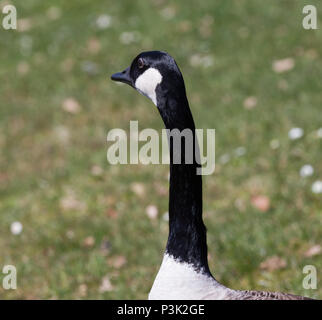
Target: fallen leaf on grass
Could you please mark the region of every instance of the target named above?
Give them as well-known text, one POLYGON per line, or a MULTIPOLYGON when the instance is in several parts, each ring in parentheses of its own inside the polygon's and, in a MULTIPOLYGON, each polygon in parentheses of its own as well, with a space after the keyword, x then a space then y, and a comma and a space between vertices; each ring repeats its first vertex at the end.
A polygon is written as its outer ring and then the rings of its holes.
POLYGON ((159 196, 167 196, 168 192, 168 187, 156 182, 155 184, 154 182, 154 187, 156 191, 159 196))
POLYGON ((71 58, 66 58, 66 59, 62 61, 60 65, 60 69, 64 72, 70 72, 73 68, 74 64, 74 60, 71 58))
POLYGON ((86 237, 83 241, 83 246, 89 248, 89 247, 93 247, 95 243, 95 240, 93 236, 90 236, 86 237))
POLYGON ((273 256, 268 258, 260 264, 260 269, 270 271, 270 272, 276 270, 284 268, 287 266, 286 260, 277 256, 273 256))
POLYGON ((9 179, 8 180, 8 175, 5 173, 1 173, 0 171, 0 183, 4 183, 8 181, 9 179))
POLYGON ((94 165, 93 167, 92 165, 91 172, 93 176, 101 176, 103 174, 103 170, 100 166, 96 165, 94 165))
POLYGON ((207 14, 207 15, 202 18, 200 22, 199 33, 200 31, 201 37, 202 35, 205 39, 206 38, 210 37, 213 31, 213 26, 214 18, 210 15, 207 14))
POLYGON ((22 18, 24 19, 19 19, 17 22, 17 28, 18 32, 22 32, 29 31, 32 27, 32 21, 28 18, 22 18))
POLYGON ((81 297, 85 297, 87 294, 87 290, 88 288, 86 284, 81 284, 78 288, 78 295, 81 297))
POLYGON ((112 285, 108 276, 104 276, 106 277, 103 277, 101 284, 99 288, 99 292, 101 293, 108 292, 112 291, 114 289, 112 285))
POLYGON ((270 206, 270 199, 266 196, 258 195, 260 196, 256 196, 252 197, 251 202, 254 207, 259 210, 263 212, 265 212, 269 210, 270 206))
POLYGON ((282 79, 278 81, 277 86, 279 89, 284 91, 288 89, 289 88, 289 84, 288 83, 285 79, 282 79))
POLYGON ((106 214, 109 218, 116 219, 118 215, 117 211, 115 209, 111 208, 109 208, 106 212, 106 214))
POLYGON ((249 96, 251 97, 247 97, 244 101, 243 104, 244 108, 249 110, 254 108, 255 106, 256 108, 257 102, 257 98, 253 96, 249 96))
POLYGON ((70 113, 75 114, 79 112, 81 108, 79 103, 78 102, 78 101, 71 97, 64 100, 62 106, 63 110, 70 113))
POLYGON ((69 239, 73 239, 75 235, 74 231, 72 230, 67 230, 66 235, 67 238, 69 239))
POLYGON ((286 59, 276 60, 273 63, 273 70, 277 73, 282 73, 290 70, 294 68, 295 63, 293 58, 284 58, 286 59))
POLYGON ((80 105, 77 100, 71 97, 64 99, 62 106, 63 110, 70 113, 75 114, 79 113, 81 109, 80 105))
POLYGON ((187 20, 183 20, 185 21, 180 21, 182 22, 178 23, 177 27, 179 31, 184 33, 185 32, 189 32, 187 31, 191 30, 191 22, 187 20))
POLYGON ((108 259, 108 264, 112 266, 117 269, 121 268, 122 267, 126 264, 127 261, 125 257, 120 255, 118 256, 112 257, 108 259))
POLYGON ((17 68, 17 72, 22 75, 24 75, 28 73, 30 69, 29 64, 26 62, 20 62, 19 64, 18 62, 17 68))
POLYGON ((60 202, 60 206, 63 211, 74 210, 83 210, 86 208, 86 204, 78 200, 73 194, 69 194, 61 199, 60 202))
POLYGON ((305 257, 310 257, 321 254, 322 252, 322 246, 320 245, 315 245, 313 246, 307 250, 304 254, 305 257))
POLYGON ((91 54, 95 54, 99 52, 101 49, 101 45, 100 41, 96 38, 90 38, 88 41, 87 46, 88 50, 91 54))
POLYGON ((131 184, 131 189, 137 196, 142 197, 145 195, 145 188, 144 184, 136 182, 131 184))

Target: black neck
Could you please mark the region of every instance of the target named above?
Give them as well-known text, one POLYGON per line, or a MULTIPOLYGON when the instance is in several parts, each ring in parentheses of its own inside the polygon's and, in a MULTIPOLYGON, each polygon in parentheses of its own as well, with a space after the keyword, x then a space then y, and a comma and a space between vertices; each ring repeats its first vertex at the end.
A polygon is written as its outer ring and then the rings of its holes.
MULTIPOLYGON (((169 235, 166 249, 166 253, 172 256, 181 262, 185 262, 193 265, 196 269, 210 274, 207 258, 206 229, 202 219, 202 180, 201 175, 197 175, 197 168, 201 166, 196 162, 194 155, 192 164, 184 164, 185 155, 184 140, 182 138, 181 160, 181 164, 174 164, 173 157, 173 140, 169 139, 170 157, 170 179, 169 212, 169 235)), ((195 137, 195 127, 193 119, 186 96, 184 87, 180 94, 169 94, 158 97, 158 108, 165 125, 168 130, 177 129, 181 131, 185 129, 191 129, 193 136, 193 149, 199 149, 198 143, 195 137)))

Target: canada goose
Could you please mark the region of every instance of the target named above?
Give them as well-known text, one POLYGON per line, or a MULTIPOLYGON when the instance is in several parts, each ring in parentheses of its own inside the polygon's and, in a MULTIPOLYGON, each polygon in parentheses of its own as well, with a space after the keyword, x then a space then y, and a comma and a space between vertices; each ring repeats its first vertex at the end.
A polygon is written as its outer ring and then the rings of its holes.
MULTIPOLYGON (((209 269, 207 258, 206 229, 202 219, 202 176, 196 174, 196 169, 199 165, 195 159, 192 164, 176 164, 173 160, 173 141, 169 140, 170 156, 169 224, 169 236, 162 263, 149 295, 149 299, 191 299, 246 300, 300 300, 308 298, 278 292, 242 291, 229 289, 218 282, 212 275, 209 269)), ((166 128, 171 130, 176 128, 180 131, 190 128, 195 135, 195 126, 186 95, 185 84, 181 73, 174 59, 165 52, 157 51, 140 53, 133 61, 130 67, 121 72, 113 74, 110 79, 128 84, 141 93, 151 99, 158 109, 166 128)), ((194 148, 199 148, 197 143, 193 138, 194 148)), ((182 159, 184 159, 184 150, 182 150, 182 159)))

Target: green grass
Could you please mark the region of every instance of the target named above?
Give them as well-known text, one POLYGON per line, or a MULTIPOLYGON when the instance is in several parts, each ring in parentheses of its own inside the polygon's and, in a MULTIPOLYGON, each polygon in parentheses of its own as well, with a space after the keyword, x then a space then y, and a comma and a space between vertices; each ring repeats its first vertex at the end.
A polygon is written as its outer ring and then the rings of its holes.
POLYGON ((246 156, 233 159, 224 165, 217 161, 215 174, 204 178, 204 208, 211 268, 219 281, 233 288, 288 291, 317 298, 322 298, 321 276, 322 254, 306 258, 305 251, 322 241, 322 196, 311 192, 311 184, 322 177, 322 139, 317 139, 314 133, 321 126, 322 3, 315 0, 309 1, 318 8, 318 31, 302 29, 302 8, 308 1, 279 1, 231 0, 194 2, 190 1, 70 1, 12 0, 25 27, 31 24, 24 32, 0 30, 0 271, 5 264, 15 264, 18 274, 18 290, 4 290, 0 285, 0 298, 43 299, 145 299, 161 262, 168 229, 161 215, 167 211, 168 195, 162 191, 168 188, 168 167, 164 165, 110 166, 106 160, 106 134, 114 127, 129 130, 129 120, 139 120, 139 127, 161 129, 163 125, 156 108, 147 99, 125 86, 119 86, 109 80, 109 75, 126 67, 140 51, 155 49, 165 50, 175 57, 184 75, 191 107, 198 128, 216 128, 216 159, 242 145, 247 149, 246 156), (302 288, 303 267, 309 264, 316 266, 319 279, 318 290, 306 290, 302 288), (286 267, 272 271, 261 270, 260 263, 275 255, 286 260, 286 267), (278 74, 272 70, 272 61, 292 57, 295 63, 293 70, 278 74), (267 195, 272 204, 267 212, 260 212, 250 204, 253 195, 267 195), (62 102, 69 97, 76 99, 82 107, 78 113, 70 114, 62 109, 62 102), (111 26, 106 29, 98 29, 94 21, 103 13, 112 16, 111 26), (136 30, 139 36, 134 43, 124 44, 120 41, 121 33, 136 30), (302 139, 294 141, 288 140, 288 131, 293 127, 302 127, 305 133, 302 139), (307 162, 315 168, 314 176, 304 179, 299 176, 299 169, 307 162), (206 67, 192 65, 196 55, 210 57, 213 63, 206 67), (158 206, 159 218, 151 221, 144 211, 149 204, 158 206), (23 233, 14 236, 10 231, 10 224, 19 220, 23 225, 23 233), (243 101, 250 96, 257 97, 257 106, 251 110, 243 108, 243 101), (99 288, 105 275, 110 278, 112 291, 100 292, 99 288), (133 183, 142 183, 146 194, 140 197, 133 192, 133 183), (62 14, 54 20, 48 16, 48 9, 54 5, 62 14), (74 208, 64 208, 61 201, 75 198, 74 208), (120 267, 112 262, 119 256, 126 256, 126 263, 120 267), (103 172, 99 177, 90 173, 94 165, 102 167, 103 172), (269 146, 272 139, 279 139, 280 147, 274 150, 269 146), (91 62, 97 67, 90 73, 83 71, 91 62), (94 244, 86 246, 83 240, 93 236, 94 244))

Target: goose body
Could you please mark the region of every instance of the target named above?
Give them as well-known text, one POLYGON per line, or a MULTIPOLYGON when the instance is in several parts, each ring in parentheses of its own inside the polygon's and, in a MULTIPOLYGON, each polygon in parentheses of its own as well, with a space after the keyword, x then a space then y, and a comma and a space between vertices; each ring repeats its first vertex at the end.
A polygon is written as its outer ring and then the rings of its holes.
POLYGON ((197 300, 210 299, 222 300, 232 291, 219 283, 209 274, 195 270, 194 266, 184 262, 176 261, 176 259, 169 255, 165 254, 159 271, 149 294, 149 300, 183 299, 193 299, 197 300))
POLYGON ((233 290, 224 286, 217 281, 209 274, 195 270, 194 266, 183 262, 177 261, 172 257, 167 254, 165 254, 159 271, 149 294, 149 300, 206 300, 305 300, 309 298, 290 294, 277 292, 233 290))
MULTIPOLYGON (((212 275, 209 269, 207 256, 206 230, 202 218, 202 177, 196 173, 200 166, 196 158, 191 162, 185 160, 185 147, 178 151, 174 146, 174 137, 168 137, 170 154, 170 180, 169 203, 169 236, 162 263, 149 295, 149 299, 184 299, 237 300, 299 300, 307 298, 288 294, 254 291, 242 291, 230 289, 219 283, 212 275), (181 158, 181 163, 177 163, 174 159, 179 151, 181 158)), ((195 134, 195 126, 187 98, 183 77, 174 59, 165 52, 157 51, 150 51, 139 54, 133 61, 130 67, 121 72, 112 75, 112 80, 127 83, 142 94, 148 97, 157 107, 164 123, 166 128, 170 131, 176 129, 178 134, 188 128, 195 134)), ((192 139, 192 147, 196 154, 199 155, 199 147, 196 139, 192 139)))

